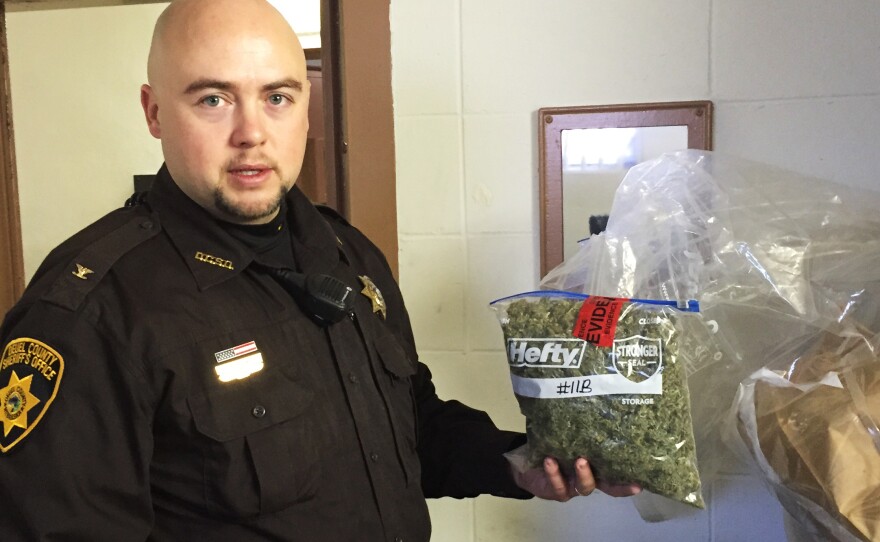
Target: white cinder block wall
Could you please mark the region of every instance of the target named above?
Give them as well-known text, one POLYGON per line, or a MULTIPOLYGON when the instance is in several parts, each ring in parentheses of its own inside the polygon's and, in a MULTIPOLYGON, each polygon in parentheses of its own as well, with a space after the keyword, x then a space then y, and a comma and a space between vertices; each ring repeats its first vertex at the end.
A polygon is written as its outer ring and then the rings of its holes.
MULTIPOLYGON (((440 393, 488 411, 500 426, 521 431, 525 425, 511 394, 499 328, 486 303, 498 297, 536 287, 538 279, 537 135, 536 112, 542 107, 709 99, 715 103, 715 149, 847 183, 880 189, 876 159, 880 137, 880 3, 869 0, 847 0, 833 3, 819 0, 672 0, 665 2, 576 0, 391 0, 393 78, 396 126, 400 276, 423 361, 431 365, 440 393)), ((710 488, 712 509, 660 524, 643 523, 630 501, 595 495, 566 504, 510 501, 486 496, 470 501, 430 501, 436 542, 603 541, 785 541, 781 508, 756 479, 734 470, 710 488)))

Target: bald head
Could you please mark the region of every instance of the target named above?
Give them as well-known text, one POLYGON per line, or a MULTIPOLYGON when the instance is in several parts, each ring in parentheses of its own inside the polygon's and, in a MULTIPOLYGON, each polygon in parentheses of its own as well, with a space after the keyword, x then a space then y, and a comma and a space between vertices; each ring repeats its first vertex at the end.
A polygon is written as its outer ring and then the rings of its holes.
MULTIPOLYGON (((305 65, 304 53, 298 38, 291 26, 277 10, 265 0, 174 0, 160 15, 155 25, 148 60, 148 83, 154 87, 166 80, 165 73, 169 64, 178 62, 188 49, 203 44, 208 40, 219 41, 234 39, 234 35, 247 34, 266 37, 289 48, 294 55, 302 60, 303 70, 305 65)), ((218 50, 218 63, 222 61, 218 50)))
POLYGON ((148 62, 148 84, 141 87, 141 100, 150 133, 160 140, 167 168, 177 185, 196 203, 223 220, 244 223, 268 222, 277 213, 281 199, 296 181, 301 168, 308 130, 309 85, 304 54, 296 34, 279 12, 265 0, 174 0, 162 14, 156 24, 148 62))

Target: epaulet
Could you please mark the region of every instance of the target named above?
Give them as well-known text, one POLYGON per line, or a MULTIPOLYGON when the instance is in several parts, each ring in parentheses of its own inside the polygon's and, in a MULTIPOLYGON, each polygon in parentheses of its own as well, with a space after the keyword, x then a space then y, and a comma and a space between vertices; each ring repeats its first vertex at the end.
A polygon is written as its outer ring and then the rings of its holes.
POLYGON ((94 241, 81 251, 69 264, 69 268, 64 270, 43 296, 43 300, 74 311, 85 298, 98 284, 120 258, 140 244, 155 236, 162 230, 157 220, 149 215, 139 213, 120 226, 94 241))
POLYGON ((336 210, 331 207, 324 205, 314 205, 320 213, 326 217, 334 221, 341 223, 346 226, 350 226, 350 224, 344 216, 343 216, 336 210))

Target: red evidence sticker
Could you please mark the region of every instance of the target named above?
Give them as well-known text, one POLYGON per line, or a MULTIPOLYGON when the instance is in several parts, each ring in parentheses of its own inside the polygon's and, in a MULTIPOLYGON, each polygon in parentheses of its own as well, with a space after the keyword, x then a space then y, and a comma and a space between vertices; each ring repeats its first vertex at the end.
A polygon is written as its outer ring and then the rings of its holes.
POLYGON ((600 347, 612 347, 621 308, 623 304, 629 301, 628 299, 596 296, 592 296, 586 299, 579 312, 573 331, 573 336, 591 343, 600 347))

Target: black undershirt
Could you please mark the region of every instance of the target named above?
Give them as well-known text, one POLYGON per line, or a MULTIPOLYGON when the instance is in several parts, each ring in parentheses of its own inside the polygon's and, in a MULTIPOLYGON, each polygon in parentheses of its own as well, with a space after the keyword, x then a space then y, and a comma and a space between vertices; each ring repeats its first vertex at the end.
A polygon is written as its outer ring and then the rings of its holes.
POLYGON ((274 219, 268 223, 251 225, 220 222, 224 230, 256 252, 256 261, 264 266, 277 268, 296 269, 287 219, 287 205, 283 199, 278 213, 274 219))

